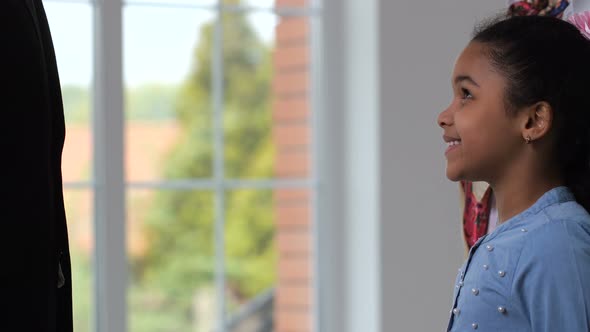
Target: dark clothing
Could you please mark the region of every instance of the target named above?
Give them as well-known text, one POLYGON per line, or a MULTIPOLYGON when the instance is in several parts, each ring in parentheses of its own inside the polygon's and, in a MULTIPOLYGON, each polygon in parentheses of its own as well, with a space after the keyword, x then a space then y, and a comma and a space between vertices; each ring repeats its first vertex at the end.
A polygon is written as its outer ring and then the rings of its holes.
POLYGON ((0 0, 0 109, 0 205, 1 239, 0 316, 2 320, 2 330, 41 332, 49 331, 64 332, 72 331, 71 272, 66 223, 63 200, 61 169, 61 156, 65 135, 63 108, 55 56, 47 20, 41 0, 0 0))

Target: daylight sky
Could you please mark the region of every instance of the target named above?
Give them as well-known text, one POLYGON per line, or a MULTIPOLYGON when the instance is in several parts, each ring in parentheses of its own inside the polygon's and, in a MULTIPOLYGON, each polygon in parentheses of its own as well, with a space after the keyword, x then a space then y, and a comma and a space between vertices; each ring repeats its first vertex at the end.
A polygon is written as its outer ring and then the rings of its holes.
MULTIPOLYGON (((200 27, 214 18, 213 11, 201 9, 158 6, 145 6, 149 2, 172 2, 179 3, 194 2, 211 3, 211 0, 142 0, 136 0, 132 2, 143 2, 144 5, 127 4, 124 8, 124 53, 124 76, 125 84, 132 87, 148 83, 176 84, 181 82, 190 69, 193 50, 198 41, 200 27)), ((43 0, 52 32, 62 85, 88 85, 92 77, 92 34, 92 6, 87 2, 83 1, 43 0)), ((276 22, 276 16, 266 11, 248 14, 249 20, 262 39, 269 44, 273 42, 276 22)), ((247 0, 250 4, 258 6, 270 6, 275 0, 247 0)))

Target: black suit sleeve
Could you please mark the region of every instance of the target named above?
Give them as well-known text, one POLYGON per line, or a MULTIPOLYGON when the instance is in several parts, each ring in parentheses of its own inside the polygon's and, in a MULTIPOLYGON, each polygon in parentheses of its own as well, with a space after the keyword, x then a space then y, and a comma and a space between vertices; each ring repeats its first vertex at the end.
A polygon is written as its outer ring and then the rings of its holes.
POLYGON ((66 224, 63 203, 61 172, 61 155, 65 133, 62 103, 54 51, 48 26, 41 0, 1 0, 0 5, 0 109, 0 219, 1 224, 0 248, 2 255, 0 281, 1 300, 0 311, 3 318, 3 326, 13 326, 19 331, 52 331, 67 332, 72 330, 71 287, 70 266, 66 224), (66 284, 58 288, 58 268, 61 265, 66 284))

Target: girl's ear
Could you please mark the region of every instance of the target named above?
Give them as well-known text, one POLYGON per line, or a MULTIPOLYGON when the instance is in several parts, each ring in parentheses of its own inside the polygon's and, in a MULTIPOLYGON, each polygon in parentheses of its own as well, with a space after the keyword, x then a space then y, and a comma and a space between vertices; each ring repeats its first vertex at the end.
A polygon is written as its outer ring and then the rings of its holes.
POLYGON ((523 125, 521 129, 523 138, 527 142, 531 142, 542 138, 547 135, 553 124, 554 115, 553 110, 550 104, 546 102, 538 102, 522 112, 523 116, 523 125))

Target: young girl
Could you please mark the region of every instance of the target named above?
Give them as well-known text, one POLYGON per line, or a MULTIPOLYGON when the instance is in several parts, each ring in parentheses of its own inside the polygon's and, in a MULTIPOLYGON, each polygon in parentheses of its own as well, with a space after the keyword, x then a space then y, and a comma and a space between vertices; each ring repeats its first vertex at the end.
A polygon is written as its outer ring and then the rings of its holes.
POLYGON ((456 281, 448 331, 565 332, 590 331, 590 216, 587 211, 590 205, 590 43, 574 25, 555 18, 532 16, 510 18, 492 23, 480 29, 458 58, 452 75, 453 99, 449 107, 439 115, 438 122, 449 146, 445 154, 447 159, 447 177, 453 181, 486 181, 493 189, 498 216, 498 227, 474 244, 464 265, 460 268, 456 281))
MULTIPOLYGON (((460 181, 461 207, 462 216, 461 225, 464 243, 468 252, 478 238, 494 230, 497 223, 497 210, 495 206, 494 194, 491 187, 485 182, 460 181)), ((576 0, 574 4, 570 4, 570 0, 508 0, 508 16, 531 16, 535 15, 544 16, 550 16, 560 18, 564 16, 568 19, 574 18, 573 23, 578 24, 582 31, 586 30, 586 21, 585 16, 590 15, 590 0, 576 0), (572 17, 576 12, 583 15, 575 15, 572 17)))

